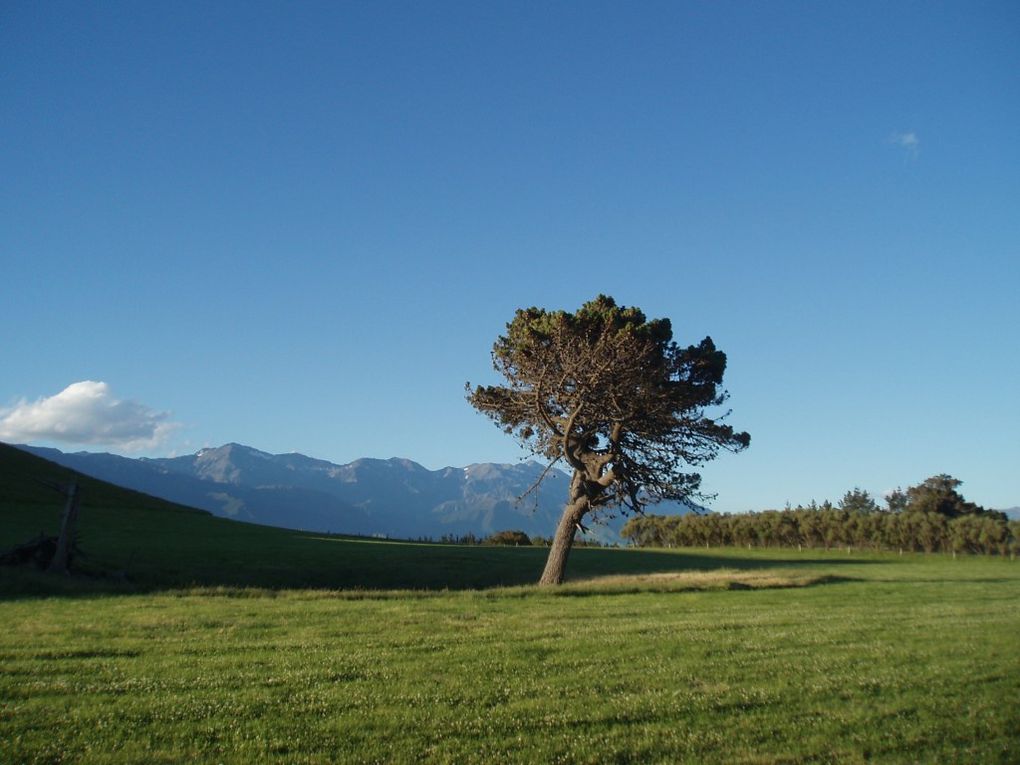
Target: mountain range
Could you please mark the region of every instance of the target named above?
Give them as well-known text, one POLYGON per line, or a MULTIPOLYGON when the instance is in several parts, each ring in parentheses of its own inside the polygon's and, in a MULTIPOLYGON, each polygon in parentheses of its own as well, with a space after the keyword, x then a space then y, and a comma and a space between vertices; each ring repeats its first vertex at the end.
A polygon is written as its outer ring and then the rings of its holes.
MULTIPOLYGON (((22 446, 17 447, 95 478, 233 519, 294 529, 398 538, 460 536, 470 533, 481 537, 500 530, 519 529, 531 535, 552 536, 567 496, 569 477, 560 470, 549 470, 540 486, 524 496, 546 469, 536 461, 513 464, 484 463, 430 470, 408 459, 361 459, 341 465, 295 453, 273 455, 236 442, 179 457, 134 459, 107 453, 76 452, 68 454, 53 448, 22 446)), ((623 518, 590 528, 593 535, 602 542, 616 542, 623 518)), ((655 513, 684 513, 693 508, 679 503, 662 503, 655 508, 655 513)))

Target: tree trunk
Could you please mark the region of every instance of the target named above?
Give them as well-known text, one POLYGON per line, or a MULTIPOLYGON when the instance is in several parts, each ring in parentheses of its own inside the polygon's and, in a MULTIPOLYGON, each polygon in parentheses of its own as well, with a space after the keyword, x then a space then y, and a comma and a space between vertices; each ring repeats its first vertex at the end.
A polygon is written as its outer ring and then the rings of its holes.
POLYGON ((585 504, 583 500, 579 501, 575 500, 566 506, 557 527, 550 549, 545 568, 539 582, 541 586, 557 585, 563 582, 566 565, 573 543, 578 523, 583 516, 585 504))

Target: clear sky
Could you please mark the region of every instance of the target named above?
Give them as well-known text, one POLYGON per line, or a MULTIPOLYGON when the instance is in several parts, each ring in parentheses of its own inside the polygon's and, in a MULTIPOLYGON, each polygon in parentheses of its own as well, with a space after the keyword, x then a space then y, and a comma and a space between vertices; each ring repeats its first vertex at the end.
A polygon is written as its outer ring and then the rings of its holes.
POLYGON ((464 382, 491 382, 490 345, 519 306, 574 309, 600 291, 672 322, 680 343, 710 335, 729 357, 730 422, 753 435, 749 451, 722 457, 703 471, 717 511, 735 511, 838 497, 855 485, 878 494, 944 471, 964 480, 964 496, 993 508, 1020 502, 1020 2, 596 2, 55 3, 9 0, 0 14, 0 440, 150 455, 182 453, 230 441, 344 462, 363 456, 407 456, 431 468, 521 458, 516 444, 464 402, 464 382))

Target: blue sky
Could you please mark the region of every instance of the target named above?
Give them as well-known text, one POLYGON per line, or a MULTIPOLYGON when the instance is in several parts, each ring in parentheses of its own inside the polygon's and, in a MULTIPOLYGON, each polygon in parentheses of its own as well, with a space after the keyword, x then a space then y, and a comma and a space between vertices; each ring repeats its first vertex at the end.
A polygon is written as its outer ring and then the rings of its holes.
POLYGON ((1004 3, 221 3, 105 4, 7 2, 0 15, 0 439, 137 454, 181 453, 231 441, 345 462, 363 456, 407 456, 431 467, 519 459, 517 446, 463 401, 464 382, 492 382, 488 350, 518 306, 573 309, 600 292, 671 320, 681 343, 711 335, 728 356, 733 425, 753 434, 749 451, 722 457, 703 471, 717 510, 743 510, 838 497, 854 485, 879 493, 945 471, 963 480, 965 496, 993 508, 1020 504, 1020 4, 1004 3))

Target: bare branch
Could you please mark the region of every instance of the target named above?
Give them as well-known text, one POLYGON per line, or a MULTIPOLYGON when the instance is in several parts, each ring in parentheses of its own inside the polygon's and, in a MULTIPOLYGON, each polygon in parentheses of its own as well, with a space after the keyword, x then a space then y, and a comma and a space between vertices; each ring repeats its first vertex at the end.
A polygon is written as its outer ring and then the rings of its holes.
POLYGON ((529 488, 518 497, 516 501, 521 502, 527 496, 534 491, 536 491, 542 482, 553 467, 559 461, 560 457, 556 457, 547 465, 539 477, 533 482, 529 488))

